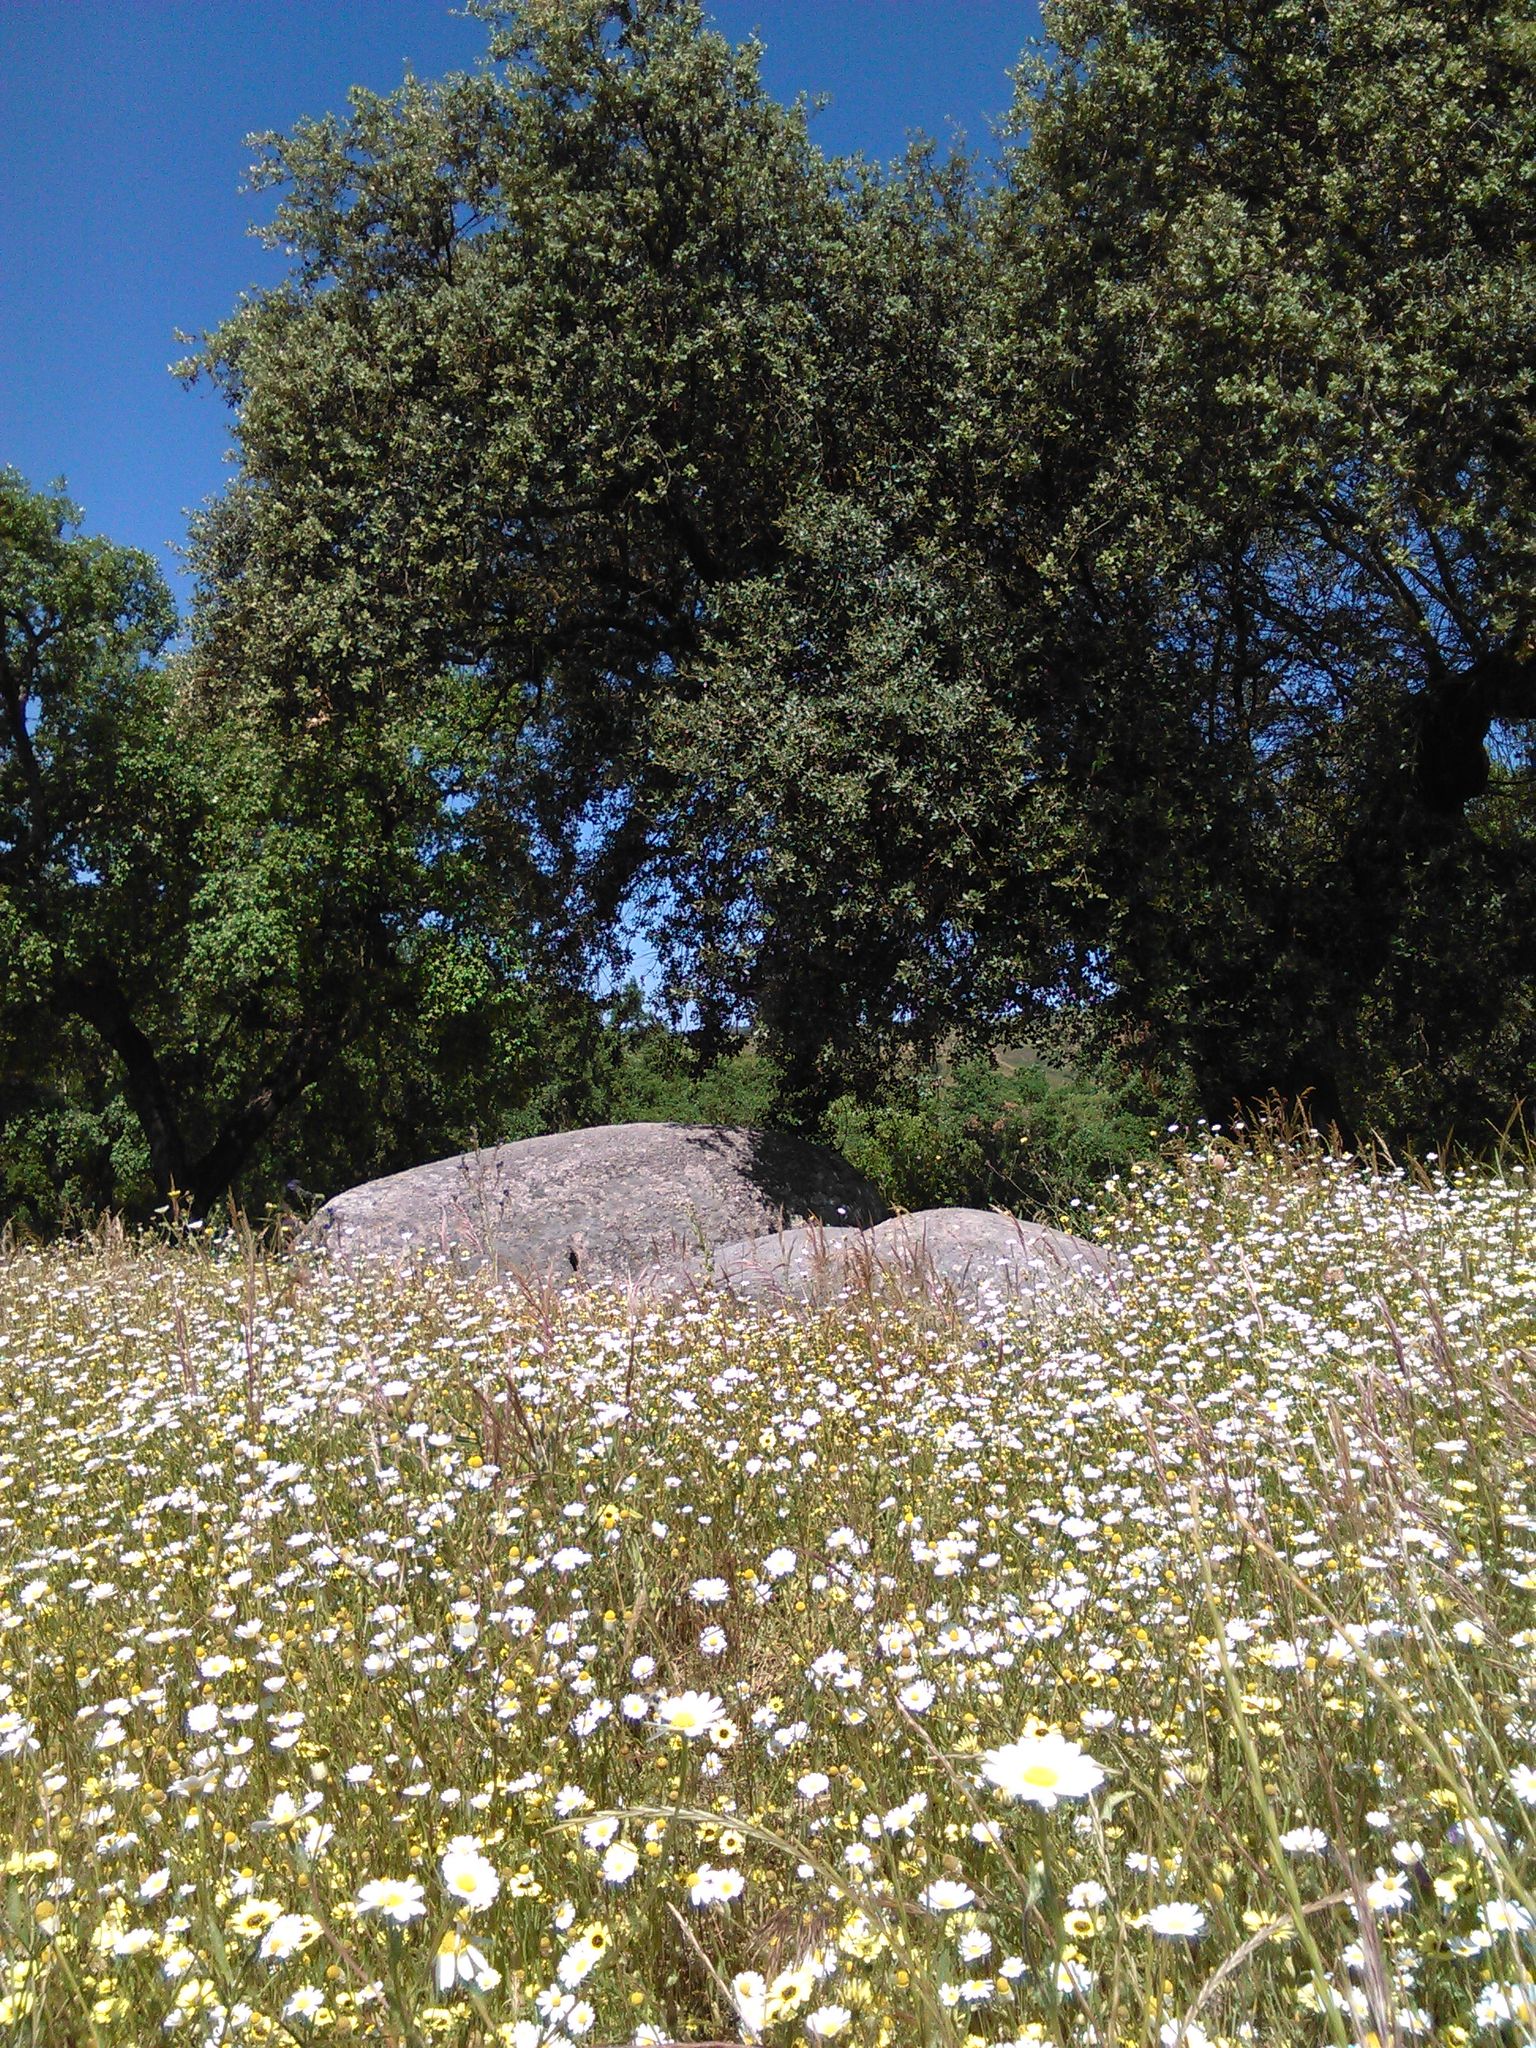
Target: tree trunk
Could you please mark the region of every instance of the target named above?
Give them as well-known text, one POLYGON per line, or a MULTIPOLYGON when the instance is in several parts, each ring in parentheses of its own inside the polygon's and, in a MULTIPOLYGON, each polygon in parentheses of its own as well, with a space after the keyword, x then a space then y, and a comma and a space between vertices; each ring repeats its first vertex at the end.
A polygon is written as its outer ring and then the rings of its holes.
POLYGON ((1447 675, 1427 688, 1416 701, 1418 728, 1415 793, 1424 811, 1433 819, 1459 819, 1467 804, 1486 792, 1492 770, 1485 744, 1496 722, 1536 718, 1536 660, 1506 644, 1481 657, 1471 668, 1447 675))
POLYGON ((345 1039, 340 1023, 310 1024, 295 1033, 275 1067, 221 1123, 213 1141, 195 1160, 190 1157, 173 1097, 152 1044, 133 1018, 126 994, 106 973, 69 976, 59 985, 63 1005, 97 1031, 122 1064, 127 1100, 145 1135, 157 1190, 164 1201, 175 1199, 189 1214, 201 1215, 229 1189, 277 1119, 329 1065, 345 1039))
POLYGON ((148 1142, 152 1171, 158 1192, 166 1200, 187 1194, 190 1180, 186 1147, 176 1107, 151 1043, 132 1017, 127 999, 117 982, 105 975, 68 976, 59 989, 65 1006, 100 1035, 122 1064, 127 1098, 148 1142))
POLYGON ((261 1141, 280 1116, 328 1066, 342 1046, 341 1029, 311 1024, 295 1035, 274 1071, 226 1118, 212 1144, 190 1168, 189 1186, 193 1209, 201 1214, 230 1187, 261 1141))

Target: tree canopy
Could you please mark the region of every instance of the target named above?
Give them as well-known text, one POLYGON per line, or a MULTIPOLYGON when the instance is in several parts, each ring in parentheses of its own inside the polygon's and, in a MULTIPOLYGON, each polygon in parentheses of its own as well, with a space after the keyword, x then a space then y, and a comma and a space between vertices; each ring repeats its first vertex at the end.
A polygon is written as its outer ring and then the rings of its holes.
POLYGON ((228 398, 240 470, 192 534, 198 596, 183 645, 148 563, 70 532, 63 501, 6 482, 0 856, 7 1132, 90 1107, 97 1153, 205 1200, 255 1172, 324 1180, 553 1114, 625 923, 641 922, 706 1056, 754 1030, 780 1076, 779 1114, 808 1120, 937 1052, 1057 1029, 1195 1087, 1210 1110, 1267 1089, 1302 1092, 1348 1127, 1414 1135, 1498 1116, 1523 1089, 1536 1045, 1530 946, 1536 669, 1532 382, 1536 375, 1536 24, 1515 0, 1057 0, 1017 76, 1006 151, 993 169, 919 145, 888 168, 831 160, 691 0, 510 0, 484 6, 486 62, 260 139, 285 281, 247 296, 186 365, 228 398))
POLYGON ((535 929, 482 861, 466 867, 434 771, 430 706, 421 704, 411 734, 353 733, 337 748, 286 731, 251 688, 212 698, 192 658, 167 651, 176 621, 162 578, 147 557, 74 533, 75 507, 0 473, 0 1110, 5 1122, 4 1205, 48 1216, 63 1195, 80 1205, 174 1197, 198 1212, 264 1163, 263 1189, 365 1164, 405 1164, 423 1138, 507 1113, 537 1086, 527 957, 535 929))
POLYGON ((1123 1005, 1183 1042, 1211 1101, 1261 1087, 1313 1088, 1328 1111, 1361 1121, 1485 1113, 1530 1071, 1530 752, 1536 703, 1532 471, 1536 296, 1529 228, 1536 191, 1535 44, 1528 8, 1337 0, 1217 9, 1191 0, 1064 0, 1049 16, 1056 43, 1021 79, 1008 181, 993 219, 1000 279, 977 413, 1010 425, 985 451, 997 558, 1017 604, 1071 620, 1062 742, 1079 787, 1107 800, 1099 881, 1113 907, 1106 938, 1123 1005))

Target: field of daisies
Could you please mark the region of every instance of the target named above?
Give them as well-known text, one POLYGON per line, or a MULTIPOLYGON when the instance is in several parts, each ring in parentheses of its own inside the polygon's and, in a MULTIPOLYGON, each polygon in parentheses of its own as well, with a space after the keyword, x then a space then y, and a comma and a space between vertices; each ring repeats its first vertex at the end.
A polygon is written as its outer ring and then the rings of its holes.
POLYGON ((531 1295, 428 1272, 360 1277, 228 1240, 12 1249, 0 1262, 0 2039, 45 2048, 154 2042, 601 2043, 861 2043, 867 2048, 1536 2041, 1536 1224, 1528 1170, 1369 1169, 1310 1144, 1212 1139, 1108 1192, 1086 1226, 1120 1256, 1118 1290, 960 1320, 935 1302, 857 1299, 818 1315, 531 1295))

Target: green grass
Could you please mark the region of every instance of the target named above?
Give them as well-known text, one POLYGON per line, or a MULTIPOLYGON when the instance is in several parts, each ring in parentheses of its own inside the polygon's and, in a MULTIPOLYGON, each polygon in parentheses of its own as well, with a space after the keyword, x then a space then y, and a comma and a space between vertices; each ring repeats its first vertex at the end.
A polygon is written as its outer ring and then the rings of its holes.
POLYGON ((937 1305, 853 1302, 817 1318, 500 1295, 431 1274, 362 1280, 224 1245, 98 1243, 13 1253, 0 1269, 0 1841, 4 1841, 0 2040, 36 2044, 238 2041, 846 2041, 864 2044, 1495 2041, 1532 2039, 1536 1794, 1536 1233, 1526 1173, 1375 1175, 1315 1147, 1215 1142, 1106 1192, 1091 1227, 1126 1263, 1119 1297, 959 1325, 937 1305), (1012 1744, 1050 1730, 1066 1739, 1055 1807, 1004 1796, 1049 1782, 1012 1744), (421 1906, 397 1924, 369 1903, 391 1895, 421 1906))

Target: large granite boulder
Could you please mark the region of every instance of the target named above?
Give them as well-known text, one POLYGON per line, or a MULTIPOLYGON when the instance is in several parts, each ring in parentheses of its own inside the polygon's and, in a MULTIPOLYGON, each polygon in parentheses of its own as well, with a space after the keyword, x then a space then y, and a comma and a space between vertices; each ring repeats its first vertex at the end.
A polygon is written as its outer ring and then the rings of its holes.
POLYGON ((888 1214, 875 1189, 834 1152, 788 1135, 732 1127, 641 1123, 591 1128, 530 1139, 441 1160, 360 1185, 328 1200, 310 1226, 313 1240, 346 1257, 398 1259, 416 1252, 444 1253, 457 1264, 538 1278, 621 1284, 684 1270, 692 1256, 813 1220, 832 1229, 874 1226, 888 1214))
POLYGON ((688 1261, 691 1273, 748 1300, 824 1303, 850 1288, 888 1293, 948 1296, 966 1307, 1009 1298, 1054 1298, 1085 1285, 1111 1285, 1116 1270, 1112 1256, 1088 1241, 989 1210, 939 1208, 894 1217, 873 1227, 797 1227, 724 1245, 688 1261))

